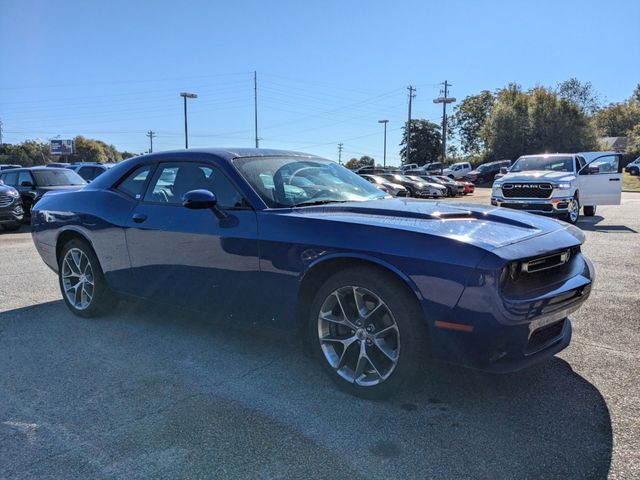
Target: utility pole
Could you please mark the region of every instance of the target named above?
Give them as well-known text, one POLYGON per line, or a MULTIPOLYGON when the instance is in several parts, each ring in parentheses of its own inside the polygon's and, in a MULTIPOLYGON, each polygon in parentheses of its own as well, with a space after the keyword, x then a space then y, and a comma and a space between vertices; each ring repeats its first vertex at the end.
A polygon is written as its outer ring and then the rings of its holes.
POLYGON ((258 72, 254 71, 254 112, 255 134, 255 147, 259 149, 258 126, 258 118, 257 95, 257 73, 258 72))
POLYGON ((0 121, 0 145, 4 144, 3 143, 3 124, 1 120, 0 121))
POLYGON ((153 153, 153 139, 156 135, 157 137, 156 133, 151 130, 149 130, 146 135, 150 140, 150 146, 149 153, 153 153))
POLYGON ((410 164, 411 140, 411 131, 412 109, 412 99, 415 98, 415 93, 416 89, 410 84, 407 88, 409 91, 408 116, 406 132, 407 139, 406 146, 405 164, 410 164))
POLYGON ((187 98, 189 98, 193 99, 198 98, 197 94, 185 92, 181 92, 180 95, 184 100, 184 116, 185 138, 185 149, 188 149, 188 133, 187 112, 187 98))
POLYGON ((446 145, 447 125, 447 121, 446 108, 447 104, 455 102, 457 98, 448 97, 448 86, 453 86, 446 81, 443 84, 445 88, 441 92, 443 95, 433 100, 435 104, 441 103, 443 104, 442 125, 442 150, 441 159, 444 164, 446 157, 446 145))
POLYGON ((383 162, 383 167, 387 168, 386 167, 386 161, 387 141, 387 123, 390 121, 385 119, 386 120, 379 120, 378 123, 380 123, 384 124, 384 133, 383 162))
POLYGON ((339 164, 342 165, 341 160, 341 156, 343 149, 343 143, 339 143, 338 146, 339 160, 339 164))

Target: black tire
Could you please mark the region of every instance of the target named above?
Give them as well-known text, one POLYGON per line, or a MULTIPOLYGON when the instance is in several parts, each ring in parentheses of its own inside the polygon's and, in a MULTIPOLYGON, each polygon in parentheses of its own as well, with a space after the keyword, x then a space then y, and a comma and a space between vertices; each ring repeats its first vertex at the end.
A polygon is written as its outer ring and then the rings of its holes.
POLYGON ((632 168, 629 170, 629 174, 632 176, 636 176, 640 175, 640 169, 638 168, 632 168))
POLYGON ((115 308, 118 302, 117 298, 113 293, 106 282, 103 272, 97 257, 91 246, 85 241, 77 238, 69 240, 63 247, 58 262, 59 269, 58 276, 61 293, 64 301, 71 312, 78 316, 85 318, 94 318, 106 315, 115 308), (63 280, 63 263, 69 252, 74 249, 81 251, 89 262, 93 280, 92 297, 87 306, 82 309, 71 303, 65 291, 63 280))
MULTIPOLYGON (((424 317, 416 299, 400 279, 375 267, 364 266, 346 269, 331 276, 318 290, 309 309, 307 332, 308 345, 326 372, 340 388, 353 395, 369 399, 380 399, 387 398, 399 391, 421 372, 428 356, 429 343, 424 317), (381 322, 369 331, 369 318, 356 330, 321 320, 320 313, 325 301, 330 302, 336 292, 349 291, 350 286, 372 294, 384 303, 384 307, 376 311, 385 313, 371 323, 381 322), (350 354, 358 355, 362 348, 373 358, 377 358, 378 367, 375 371, 385 372, 385 378, 374 373, 373 363, 368 363, 368 370, 362 373, 363 376, 374 375, 378 377, 379 383, 366 386, 356 384, 354 372, 357 368, 349 370, 354 378, 350 381, 339 374, 339 370, 349 373, 348 367, 336 368, 330 364, 320 340, 322 325, 331 325, 338 329, 345 329, 349 338, 353 339, 349 347, 342 349, 339 345, 343 355, 348 348, 350 354), (396 363, 389 367, 390 362, 388 358, 381 355, 382 349, 369 340, 389 329, 383 323, 394 321, 397 328, 398 337, 393 337, 391 343, 397 347, 396 363)), ((344 298, 344 308, 354 313, 353 302, 349 308, 348 296, 344 298)), ((334 344, 325 342, 325 347, 334 344)), ((362 304, 366 305, 364 296, 362 304)), ((383 345, 387 347, 386 339, 383 345)))
POLYGON ((596 213, 597 206, 584 206, 583 208, 583 212, 585 216, 591 217, 595 215, 596 213))
POLYGON ((15 231, 19 230, 21 226, 21 222, 19 221, 17 221, 13 223, 4 224, 3 226, 5 230, 10 231, 15 231))

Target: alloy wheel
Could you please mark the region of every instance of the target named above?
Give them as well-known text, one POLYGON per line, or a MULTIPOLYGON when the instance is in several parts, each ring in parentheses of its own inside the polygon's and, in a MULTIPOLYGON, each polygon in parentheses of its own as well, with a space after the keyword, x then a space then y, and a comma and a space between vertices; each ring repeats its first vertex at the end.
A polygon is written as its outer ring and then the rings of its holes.
POLYGON ((578 200, 575 198, 570 201, 568 208, 569 213, 569 217, 571 221, 571 223, 575 223, 577 221, 579 214, 579 205, 578 200))
POLYGON ((61 275, 64 292, 69 303, 75 308, 79 310, 85 310, 90 306, 94 293, 94 275, 92 266, 86 254, 81 249, 75 248, 71 248, 66 254, 62 262, 62 266, 61 275))
POLYGON ((324 357, 337 374, 350 383, 362 386, 372 386, 380 384, 392 374, 398 362, 400 351, 400 334, 397 324, 389 307, 374 293, 364 288, 355 286, 345 286, 334 291, 323 301, 318 318, 318 338, 324 357))

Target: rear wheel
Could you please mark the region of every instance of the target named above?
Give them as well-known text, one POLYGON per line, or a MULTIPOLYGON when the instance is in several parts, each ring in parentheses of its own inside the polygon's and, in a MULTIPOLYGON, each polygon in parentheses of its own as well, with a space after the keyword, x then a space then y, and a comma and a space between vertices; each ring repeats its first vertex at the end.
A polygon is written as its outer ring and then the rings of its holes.
POLYGON ((59 261, 59 284, 64 301, 71 312, 79 316, 87 318, 103 316, 113 309, 117 303, 117 299, 111 291, 105 280, 104 275, 98 260, 91 246, 85 241, 78 239, 72 239, 64 245, 59 261))
POLYGON ((336 274, 329 278, 318 291, 311 305, 308 323, 309 345, 327 373, 339 387, 352 394, 371 399, 387 398, 411 381, 422 365, 428 346, 426 331, 421 312, 410 292, 397 279, 373 267, 355 267, 336 274))
POLYGON ((595 206, 584 206, 583 208, 583 212, 585 216, 589 216, 590 217, 595 215, 597 207, 595 206))

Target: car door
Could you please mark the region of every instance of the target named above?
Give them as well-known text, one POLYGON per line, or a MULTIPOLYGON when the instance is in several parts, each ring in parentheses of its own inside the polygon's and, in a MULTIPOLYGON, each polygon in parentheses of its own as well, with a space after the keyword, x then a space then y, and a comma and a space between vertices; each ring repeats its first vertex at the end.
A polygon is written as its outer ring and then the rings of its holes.
POLYGON ((582 167, 578 174, 578 184, 580 203, 582 205, 594 206, 601 205, 619 205, 621 201, 622 181, 622 175, 619 171, 620 154, 607 154, 598 156, 582 167))
POLYGON ((24 210, 28 215, 37 195, 34 178, 29 170, 18 170, 15 172, 15 176, 11 176, 9 185, 13 186, 21 195, 24 210))
POLYGON ((214 165, 208 162, 171 161, 158 164, 142 199, 132 211, 127 222, 126 238, 138 295, 172 304, 214 311, 224 316, 255 314, 257 310, 259 263, 256 214, 229 179, 214 165), (219 209, 226 215, 220 219, 211 209, 193 210, 182 207, 182 196, 190 190, 207 189, 216 195, 219 209))

